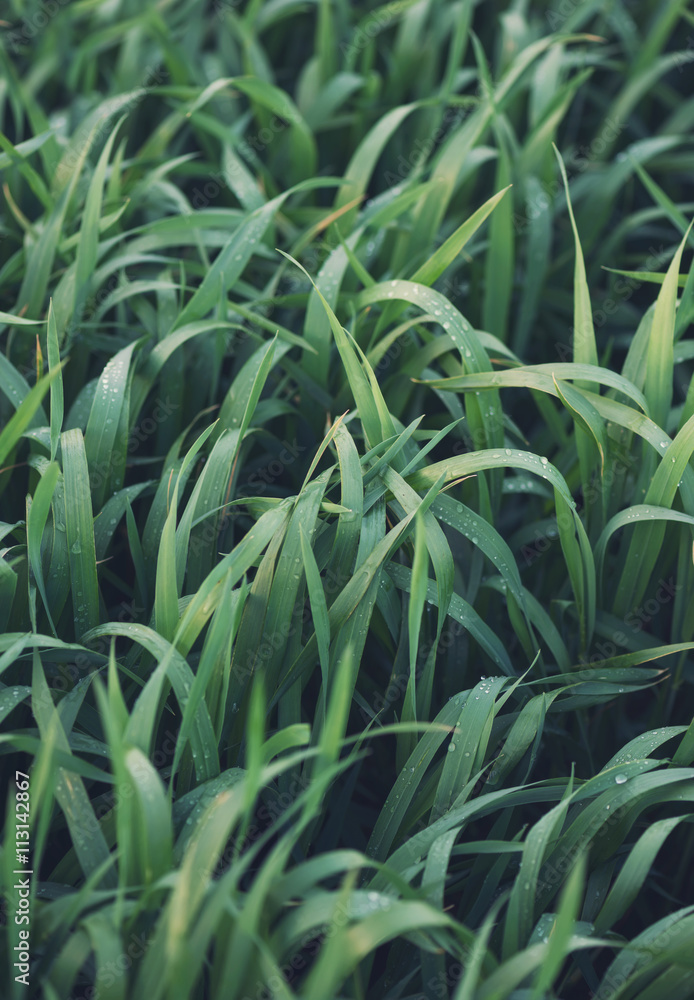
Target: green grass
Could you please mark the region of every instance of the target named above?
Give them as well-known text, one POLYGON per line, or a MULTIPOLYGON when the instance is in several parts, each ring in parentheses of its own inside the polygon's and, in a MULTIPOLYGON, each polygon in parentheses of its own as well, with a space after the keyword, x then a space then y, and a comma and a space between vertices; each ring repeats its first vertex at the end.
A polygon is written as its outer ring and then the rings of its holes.
POLYGON ((0 89, 0 709, 4 799, 2 996, 48 1000, 654 1000, 692 997, 694 761, 694 468, 692 153, 694 16, 682 0, 567 4, 400 0, 382 6, 341 0, 43 4, 13 0, 4 16, 0 89), (30 896, 19 895, 16 844, 24 840, 25 775, 29 775, 30 896), (13 966, 24 927, 30 926, 28 989, 13 966))

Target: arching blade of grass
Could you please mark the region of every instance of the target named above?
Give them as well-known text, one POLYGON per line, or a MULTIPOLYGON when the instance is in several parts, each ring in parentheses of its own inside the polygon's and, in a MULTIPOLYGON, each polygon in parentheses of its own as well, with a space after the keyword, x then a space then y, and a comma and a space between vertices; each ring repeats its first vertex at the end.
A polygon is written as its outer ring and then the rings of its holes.
MULTIPOLYGON (((648 68, 634 74, 609 108, 604 120, 620 122, 627 118, 631 111, 649 90, 660 81, 662 77, 675 68, 694 59, 694 53, 689 50, 668 52, 652 60, 648 68)), ((601 155, 604 159, 611 151, 617 138, 618 133, 606 137, 605 148, 601 151, 601 155)), ((655 39, 651 39, 650 44, 646 43, 647 50, 652 51, 651 46, 655 39)))
MULTIPOLYGON (((454 592, 451 597, 448 615, 466 628, 496 666, 508 676, 515 676, 515 671, 505 649, 494 633, 469 603, 454 592)), ((409 591, 411 584, 411 571, 395 563, 388 565, 388 574, 400 589, 409 591)), ((433 581, 427 581, 426 602, 436 606, 438 598, 437 588, 433 581)))
POLYGON ((600 661, 601 668, 620 669, 664 658, 672 654, 694 648, 694 643, 675 643, 664 646, 655 646, 642 650, 617 656, 610 656, 600 661))
POLYGON ((317 153, 315 141, 311 132, 297 107, 286 92, 266 81, 249 75, 236 77, 218 79, 205 88, 186 113, 187 117, 193 117, 198 109, 208 102, 215 92, 232 87, 248 96, 250 100, 261 107, 270 111, 281 120, 289 122, 292 141, 290 148, 290 163, 302 165, 298 173, 311 176, 316 173, 316 159, 317 153))
POLYGON ((694 516, 667 507, 642 504, 637 504, 615 515, 604 528, 595 546, 596 576, 601 590, 606 550, 610 538, 614 532, 633 523, 637 524, 649 520, 669 520, 694 525, 694 516))
POLYGON ((649 805, 676 800, 681 794, 684 800, 691 800, 691 769, 654 770, 658 761, 635 761, 621 766, 619 772, 620 782, 615 783, 615 774, 609 773, 592 778, 573 796, 577 801, 595 791, 597 795, 584 805, 556 842, 546 860, 542 881, 537 894, 537 906, 544 908, 556 893, 557 889, 552 876, 561 860, 574 855, 577 850, 590 847, 595 864, 611 856, 624 841, 638 817, 649 805))
POLYGON ((209 806, 188 845, 180 868, 176 885, 161 913, 148 949, 139 968, 133 992, 136 998, 148 996, 153 1000, 160 1000, 169 993, 169 976, 162 975, 162 969, 171 965, 171 961, 185 949, 185 939, 204 899, 209 880, 231 832, 242 815, 244 796, 243 782, 218 794, 209 806))
MULTIPOLYGON (((472 327, 441 293, 415 283, 394 280, 388 283, 379 284, 361 293, 356 301, 360 309, 375 302, 398 298, 440 317, 443 330, 448 332, 461 354, 465 367, 471 371, 489 371, 491 366, 486 352, 472 327)), ((466 396, 465 407, 471 435, 477 447, 481 447, 485 442, 490 447, 503 444, 503 418, 498 393, 492 391, 484 409, 474 395, 466 396)), ((498 502, 500 490, 500 476, 492 475, 492 498, 493 505, 498 502)))
POLYGON ((12 326, 31 326, 40 325, 44 322, 42 320, 28 319, 24 317, 0 311, 0 323, 6 324, 12 326))
POLYGON ((475 373, 435 380, 427 380, 426 384, 436 388, 452 390, 490 390, 501 387, 526 387, 557 395, 555 379, 563 381, 574 380, 583 386, 582 392, 592 384, 605 385, 622 393, 635 402, 645 413, 649 413, 647 401, 639 389, 625 377, 607 369, 592 365, 564 362, 559 362, 530 366, 524 366, 500 371, 475 373))
MULTIPOLYGON (((600 525, 604 524, 607 506, 607 495, 603 486, 606 460, 609 453, 609 447, 604 423, 599 413, 578 389, 569 383, 561 383, 553 376, 554 383, 559 397, 573 419, 578 441, 578 435, 583 434, 583 452, 585 459, 584 469, 590 469, 593 464, 589 455, 595 447, 599 456, 600 490, 601 502, 597 519, 600 525)), ((590 496, 590 479, 584 479, 584 496, 590 496)))
MULTIPOLYGON (((615 596, 614 613, 623 617, 638 604, 642 598, 660 554, 665 525, 657 521, 655 525, 636 524, 615 596)), ((644 504, 670 508, 680 483, 688 467, 690 457, 694 449, 694 416, 678 433, 674 441, 670 444, 655 473, 644 499, 644 504)))
MULTIPOLYGON (((326 988, 333 992, 338 989, 346 977, 373 948, 396 937, 413 933, 425 933, 427 929, 449 928, 453 931, 454 924, 449 917, 423 902, 412 900, 395 901, 385 913, 375 913, 360 921, 354 926, 331 935, 328 947, 322 950, 320 957, 308 978, 305 991, 306 1000, 320 1000, 326 988)), ((336 900, 334 919, 338 919, 341 908, 336 900)), ((473 934, 469 931, 467 936, 471 939, 473 934)))
POLYGON ((642 835, 628 856, 607 898, 594 922, 596 931, 603 933, 614 926, 636 899, 651 869, 658 853, 669 834, 683 821, 684 817, 674 817, 653 823, 642 835))
POLYGON ((153 348, 133 377, 131 400, 131 417, 134 421, 139 414, 146 398, 162 368, 174 352, 189 340, 200 335, 217 331, 221 328, 225 328, 228 324, 215 320, 203 320, 182 326, 178 326, 176 330, 170 333, 153 348))
POLYGON ((546 458, 511 449, 501 451, 483 450, 467 455, 457 456, 452 460, 430 465, 428 469, 410 475, 407 480, 414 490, 419 490, 430 484, 433 478, 445 472, 445 481, 449 482, 462 476, 488 468, 516 467, 537 474, 548 480, 554 488, 555 503, 557 508, 557 523, 566 564, 573 590, 581 625, 581 645, 585 647, 592 636, 595 618, 595 572, 592 551, 582 523, 576 512, 576 506, 562 477, 546 458))
POLYGON ((532 746, 531 756, 525 777, 526 781, 536 758, 539 744, 543 732, 547 711, 560 692, 556 691, 550 694, 541 694, 530 699, 523 707, 509 732, 508 736, 488 778, 490 784, 497 784, 519 764, 528 749, 532 746))
POLYGON ((440 226, 453 193, 461 165, 489 126, 495 112, 503 111, 505 105, 519 89, 521 79, 532 64, 549 48, 556 44, 568 44, 585 40, 592 40, 590 36, 566 35, 560 38, 556 35, 549 35, 528 45, 519 52, 489 97, 483 97, 478 106, 461 126, 446 138, 434 160, 432 178, 438 182, 435 191, 421 204, 411 236, 410 252, 423 245, 430 245, 433 236, 440 226))
POLYGON ((675 964, 679 949, 690 947, 691 936, 694 929, 694 907, 688 906, 679 909, 652 924, 643 932, 632 939, 620 952, 607 969, 598 987, 608 1000, 621 1000, 636 988, 642 987, 636 995, 648 1000, 654 1000, 657 995, 674 995, 685 996, 688 989, 689 969, 678 968, 675 964), (670 969, 674 974, 668 983, 661 983, 656 977, 664 969, 670 969), (645 988, 651 982, 656 991, 649 996, 645 988))
MULTIPOLYGON (((490 198, 467 219, 434 253, 430 258, 418 267, 408 280, 422 285, 431 286, 457 258, 463 249, 510 189, 509 184, 490 198)), ((403 311, 405 305, 402 301, 390 305, 383 315, 382 325, 391 324, 403 311)))
POLYGON ((569 192, 569 185, 564 164, 556 146, 553 146, 564 184, 570 221, 574 237, 575 255, 574 290, 573 362, 581 364, 597 365, 598 359, 592 315, 592 310, 584 260, 578 231, 575 220, 569 192))
POLYGON ((243 366, 234 380, 220 408, 219 421, 214 434, 214 440, 227 428, 233 432, 238 431, 239 444, 249 426, 273 365, 285 357, 290 346, 286 344, 278 344, 276 336, 272 341, 263 345, 257 349, 243 366))
MULTIPOLYGON (((590 297, 580 239, 569 192, 569 185, 564 164, 555 145, 554 150, 559 164, 566 193, 567 206, 574 238, 575 254, 574 287, 574 321, 572 342, 574 363, 597 366, 598 360, 590 297)), ((584 491, 588 491, 593 464, 593 456, 589 438, 586 434, 585 428, 579 424, 576 429, 576 442, 584 491)), ((586 389, 590 387, 587 383, 579 382, 576 387, 586 389)), ((604 453, 601 460, 604 464, 604 453)))
MULTIPOLYGON (((153 487, 157 485, 155 480, 148 480, 120 490, 106 501, 94 523, 94 531, 97 562, 103 559, 119 524, 131 504, 145 491, 152 491, 153 487)), ((145 564, 145 574, 147 569, 145 564)))

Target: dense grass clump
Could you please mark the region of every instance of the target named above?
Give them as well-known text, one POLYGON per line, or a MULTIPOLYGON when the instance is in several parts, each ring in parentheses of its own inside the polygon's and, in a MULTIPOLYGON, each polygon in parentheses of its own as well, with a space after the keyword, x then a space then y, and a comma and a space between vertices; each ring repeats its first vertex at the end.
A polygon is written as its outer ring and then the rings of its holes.
POLYGON ((12 2, 3 18, 0 95, 0 708, 4 795, 2 997, 48 1000, 586 1000, 686 1000, 693 996, 694 651, 694 278, 692 220, 694 16, 681 0, 549 2, 279 0, 12 2))

